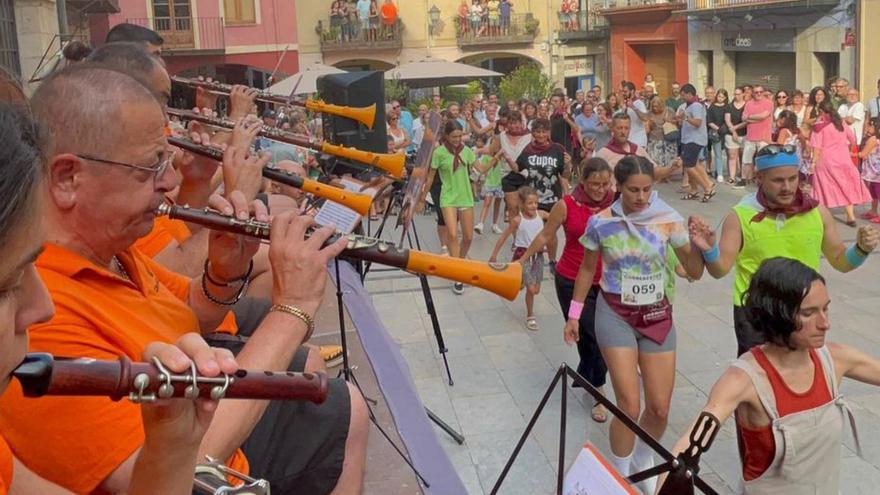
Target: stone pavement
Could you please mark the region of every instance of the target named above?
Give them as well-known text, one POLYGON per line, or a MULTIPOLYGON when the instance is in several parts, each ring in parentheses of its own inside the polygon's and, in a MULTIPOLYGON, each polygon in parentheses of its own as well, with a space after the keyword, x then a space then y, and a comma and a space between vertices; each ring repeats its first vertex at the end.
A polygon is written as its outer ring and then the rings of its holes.
MULTIPOLYGON (((522 297, 511 303, 485 291, 468 287, 462 296, 453 295, 448 282, 437 279, 430 281, 455 385, 449 387, 417 278, 376 272, 368 277, 367 286, 388 330, 400 344, 425 405, 465 435, 467 441, 460 447, 436 428, 439 437, 470 494, 488 494, 559 365, 564 362, 577 366, 577 350, 564 344, 561 334, 563 323, 551 278, 547 275, 534 307, 542 330, 530 333, 524 326, 525 307, 522 297)), ((704 403, 710 387, 736 354, 732 324, 731 277, 716 281, 707 275, 693 285, 679 278, 674 316, 678 334, 678 364, 669 428, 661 443, 671 448, 704 403)), ((830 340, 852 345, 880 357, 880 329, 875 318, 880 314, 880 262, 873 259, 857 271, 842 276, 823 262, 822 272, 827 278, 833 300, 830 340)), ((849 433, 846 437, 841 476, 842 494, 875 494, 880 483, 880 389, 850 381, 842 387, 856 412, 864 458, 857 457, 849 433)), ((553 494, 558 448, 560 398, 558 392, 551 399, 501 489, 502 494, 553 494)), ((732 428, 727 424, 702 462, 702 476, 721 493, 737 493, 740 468, 732 428)), ((569 393, 566 464, 572 462, 582 444, 589 439, 603 452, 608 452, 608 424, 593 423, 588 416, 592 403, 582 392, 569 393)), ((722 185, 719 194, 709 203, 678 201, 677 184, 659 185, 660 194, 684 215, 700 213, 716 225, 743 193, 722 185)), ((432 217, 419 216, 416 220, 424 250, 439 250, 432 217)), ((470 258, 486 260, 498 236, 490 233, 476 236, 470 258)), ((847 243, 852 242, 856 231, 840 222, 838 228, 847 243)), ((373 476, 387 467, 368 464, 368 478, 373 476)), ((376 484, 367 487, 367 493, 390 493, 376 484)), ((372 445, 379 436, 373 432, 372 445)))

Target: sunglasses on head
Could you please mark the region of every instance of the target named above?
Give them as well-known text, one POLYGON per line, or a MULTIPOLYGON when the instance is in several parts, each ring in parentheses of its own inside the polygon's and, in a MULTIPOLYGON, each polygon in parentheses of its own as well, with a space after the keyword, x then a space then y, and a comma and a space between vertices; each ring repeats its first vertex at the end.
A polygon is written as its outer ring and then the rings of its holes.
POLYGON ((796 153, 797 149, 794 145, 782 145, 772 144, 766 146, 762 148, 758 151, 757 156, 768 156, 766 155, 774 156, 781 153, 791 154, 796 153))

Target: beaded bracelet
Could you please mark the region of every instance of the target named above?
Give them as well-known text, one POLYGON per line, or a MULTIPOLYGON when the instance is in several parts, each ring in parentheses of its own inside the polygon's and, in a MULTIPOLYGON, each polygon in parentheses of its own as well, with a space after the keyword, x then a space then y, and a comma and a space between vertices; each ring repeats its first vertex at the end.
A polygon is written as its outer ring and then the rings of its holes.
POLYGON ((232 299, 225 301, 218 299, 212 295, 210 293, 207 286, 207 271, 204 271, 201 280, 201 286, 203 293, 208 300, 214 304, 220 306, 231 306, 237 303, 245 294, 249 286, 249 279, 245 278, 236 294, 232 299))
POLYGON ((221 282, 211 277, 209 267, 209 260, 206 260, 203 267, 203 274, 211 284, 220 287, 229 287, 236 282, 243 282, 250 279, 254 266, 253 258, 250 260, 247 272, 241 277, 223 282, 221 282))

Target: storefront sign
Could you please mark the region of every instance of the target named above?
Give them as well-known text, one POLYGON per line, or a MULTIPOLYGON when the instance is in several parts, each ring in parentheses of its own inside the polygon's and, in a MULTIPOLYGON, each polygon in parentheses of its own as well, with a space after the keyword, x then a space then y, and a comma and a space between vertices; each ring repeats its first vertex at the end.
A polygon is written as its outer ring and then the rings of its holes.
POLYGON ((563 63, 563 71, 565 77, 573 77, 593 74, 594 66, 594 56, 586 56, 588 57, 570 58, 566 58, 563 63))
POLYGON ((769 30, 765 31, 759 30, 752 31, 729 32, 723 33, 723 49, 727 51, 750 51, 773 52, 791 52, 795 51, 794 42, 795 30, 769 30))

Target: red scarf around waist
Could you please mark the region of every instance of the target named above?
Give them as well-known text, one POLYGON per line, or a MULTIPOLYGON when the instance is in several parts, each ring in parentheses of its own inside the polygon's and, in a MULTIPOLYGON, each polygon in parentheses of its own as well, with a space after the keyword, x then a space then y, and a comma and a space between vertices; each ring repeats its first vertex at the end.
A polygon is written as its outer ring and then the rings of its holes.
POLYGON ((770 206, 766 199, 761 188, 759 188, 756 197, 758 203, 765 209, 753 216, 750 222, 760 222, 768 215, 776 216, 780 214, 791 216, 808 212, 817 206, 818 202, 811 197, 804 194, 799 188, 795 194, 795 198, 791 205, 783 207, 770 206))
POLYGON ((610 308, 623 320, 642 335, 660 345, 664 343, 672 327, 672 308, 665 296, 660 303, 654 305, 636 306, 626 305, 621 302, 619 294, 608 293, 601 291, 602 296, 610 308))

